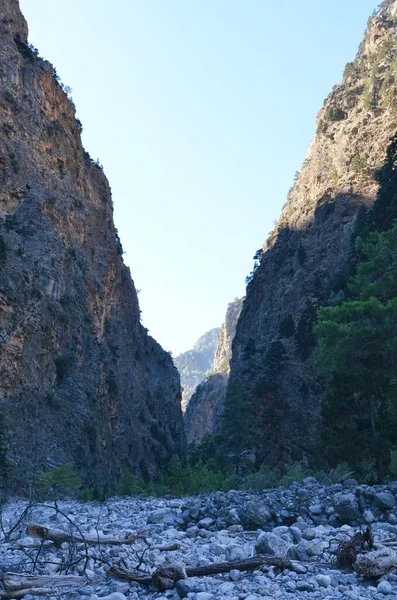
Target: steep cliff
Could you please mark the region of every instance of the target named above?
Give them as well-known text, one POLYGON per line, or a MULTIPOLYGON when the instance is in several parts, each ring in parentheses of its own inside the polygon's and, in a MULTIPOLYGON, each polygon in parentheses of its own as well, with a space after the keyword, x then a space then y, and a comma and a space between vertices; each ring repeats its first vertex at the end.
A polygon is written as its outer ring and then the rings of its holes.
POLYGON ((126 469, 149 477, 173 455, 183 452, 185 442, 180 405, 179 377, 170 357, 146 332, 140 322, 137 294, 128 269, 123 263, 121 246, 113 222, 111 191, 102 169, 83 149, 80 138, 80 124, 75 118, 75 111, 52 66, 27 45, 27 27, 16 0, 2 0, 0 11, 0 343, 0 413, 2 425, 2 439, 11 481, 23 486, 37 472, 70 460, 88 483, 115 486, 126 469))
POLYGON ((397 2, 388 0, 368 22, 368 28, 355 61, 347 64, 342 83, 334 88, 318 114, 316 134, 296 184, 290 192, 277 226, 264 245, 260 264, 247 288, 247 295, 234 339, 229 384, 239 383, 264 416, 265 460, 270 463, 286 464, 298 460, 315 462, 319 447, 321 402, 325 392, 324 385, 315 375, 311 354, 315 342, 313 331, 318 305, 337 300, 353 259, 352 240, 363 217, 375 200, 378 187, 375 175, 384 160, 390 138, 397 128, 397 2))
POLYGON ((235 334, 238 320, 243 306, 244 298, 235 298, 232 302, 228 304, 225 319, 219 334, 216 351, 213 363, 213 369, 214 373, 227 373, 230 367, 229 363, 232 355, 232 344, 235 334))
POLYGON ((182 390, 182 411, 185 411, 190 399, 196 388, 205 378, 208 373, 212 368, 215 353, 217 346, 217 342, 220 329, 214 328, 200 337, 194 345, 192 350, 187 351, 179 355, 174 359, 174 363, 180 374, 182 390))
POLYGON ((188 404, 184 417, 184 421, 187 439, 189 444, 199 444, 206 436, 214 433, 218 426, 229 375, 229 363, 232 353, 232 343, 235 333, 238 320, 242 307, 244 299, 235 298, 228 306, 224 322, 219 334, 217 347, 212 367, 212 374, 197 387, 188 404))

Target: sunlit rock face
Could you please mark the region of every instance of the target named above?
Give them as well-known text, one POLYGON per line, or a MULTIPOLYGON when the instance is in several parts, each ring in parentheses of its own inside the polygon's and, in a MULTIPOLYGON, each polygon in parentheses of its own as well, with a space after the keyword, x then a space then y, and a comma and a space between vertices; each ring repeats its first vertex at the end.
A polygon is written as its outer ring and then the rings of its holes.
POLYGON ((212 371, 215 353, 217 348, 217 342, 220 328, 214 328, 203 335, 197 340, 192 349, 180 354, 174 359, 174 363, 180 373, 182 392, 182 411, 185 412, 191 397, 197 387, 206 377, 212 371))
POLYGON ((187 439, 189 444, 198 444, 218 429, 229 375, 229 364, 232 353, 232 344, 244 299, 235 298, 228 306, 224 322, 218 336, 218 340, 211 373, 196 389, 189 402, 184 416, 184 420, 187 439))
POLYGON ((369 20, 364 39, 354 62, 347 64, 342 83, 333 88, 317 117, 317 131, 296 182, 291 190, 276 227, 264 244, 259 267, 247 288, 247 295, 238 324, 233 346, 229 384, 239 383, 251 399, 267 413, 266 458, 269 463, 286 464, 295 461, 315 463, 321 435, 320 408, 326 385, 316 377, 313 365, 314 338, 312 332, 318 306, 336 299, 340 289, 339 282, 349 271, 352 254, 352 241, 361 217, 375 201, 378 185, 374 175, 385 159, 388 143, 397 126, 397 2, 383 2, 381 11, 369 20))
POLYGON ((136 291, 128 269, 123 263, 121 245, 114 226, 110 187, 101 167, 83 150, 80 137, 81 124, 75 119, 75 109, 57 78, 52 65, 39 57, 27 44, 27 26, 16 0, 2 0, 0 8, 0 394, 1 440, 11 484, 21 489, 32 479, 34 473, 70 461, 87 482, 116 488, 121 477, 128 471, 146 476, 152 475, 175 455, 184 453, 185 441, 180 404, 179 375, 169 355, 149 336, 141 325, 136 291))

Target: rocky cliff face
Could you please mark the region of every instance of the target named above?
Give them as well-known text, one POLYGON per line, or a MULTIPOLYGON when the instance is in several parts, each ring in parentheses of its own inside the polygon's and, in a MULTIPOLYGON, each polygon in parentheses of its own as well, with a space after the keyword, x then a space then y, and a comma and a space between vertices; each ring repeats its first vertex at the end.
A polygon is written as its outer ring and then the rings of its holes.
POLYGON ((114 226, 111 194, 108 182, 99 165, 93 162, 82 146, 74 108, 59 82, 51 64, 41 59, 27 44, 27 27, 16 0, 2 0, 0 11, 0 338, 0 409, 2 424, 2 440, 11 479, 21 487, 37 472, 70 460, 88 483, 115 486, 126 469, 149 477, 172 456, 183 451, 185 442, 180 405, 179 377, 170 357, 146 332, 140 322, 137 294, 128 269, 123 263, 121 246, 114 226))
POLYGON ((229 363, 232 355, 232 343, 235 335, 238 319, 242 309, 244 298, 235 298, 232 302, 228 304, 225 320, 219 333, 216 351, 213 363, 213 369, 214 373, 227 373, 230 367, 229 363))
POLYGON ((229 363, 232 353, 232 343, 235 333, 238 320, 244 299, 236 299, 228 305, 225 320, 219 334, 217 347, 213 363, 212 374, 197 387, 189 402, 185 413, 184 420, 188 444, 199 444, 205 437, 214 433, 218 426, 229 375, 229 363))
POLYGON ((368 29, 355 61, 346 65, 342 83, 334 87, 319 113, 317 121, 317 132, 294 188, 290 192, 277 226, 264 245, 260 265, 247 289, 247 295, 234 339, 230 383, 238 382, 267 415, 267 462, 283 464, 298 460, 315 462, 321 428, 320 407, 325 387, 315 376, 311 354, 315 342, 312 331, 318 305, 336 300, 341 293, 340 282, 349 270, 352 253, 352 239, 361 217, 374 202, 378 186, 375 177, 376 171, 383 163, 390 138, 397 128, 397 2, 388 0, 368 23, 368 29))
POLYGON ((184 413, 193 393, 198 385, 203 381, 208 373, 212 368, 215 353, 217 346, 217 342, 220 329, 214 328, 200 337, 194 345, 193 349, 179 355, 174 359, 174 363, 180 373, 182 390, 182 410, 184 413))

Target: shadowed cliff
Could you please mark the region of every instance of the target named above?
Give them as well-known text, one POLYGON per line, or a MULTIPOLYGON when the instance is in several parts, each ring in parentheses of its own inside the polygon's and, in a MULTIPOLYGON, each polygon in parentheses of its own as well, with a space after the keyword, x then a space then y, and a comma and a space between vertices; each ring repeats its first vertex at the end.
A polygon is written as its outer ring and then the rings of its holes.
POLYGON ((9 480, 20 489, 34 474, 70 460, 88 484, 115 487, 126 470, 149 477, 174 456, 183 453, 185 444, 180 403, 179 375, 170 357, 142 328, 136 291, 128 269, 123 263, 121 245, 114 226, 110 186, 101 168, 83 149, 80 138, 81 124, 75 119, 75 110, 51 64, 43 60, 27 43, 27 27, 16 0, 3 0, 0 9, 0 347, 0 413, 9 480))
POLYGON ((319 456, 321 428, 320 407, 326 391, 325 386, 315 375, 312 358, 315 341, 313 331, 319 305, 336 301, 354 261, 353 242, 363 217, 375 201, 378 188, 376 174, 384 161, 389 141, 397 127, 397 2, 385 2, 382 9, 369 20, 368 28, 355 60, 346 66, 342 84, 335 86, 318 115, 317 132, 296 183, 290 192, 279 222, 264 245, 260 264, 247 288, 247 295, 234 337, 229 384, 242 386, 252 406, 256 407, 262 419, 261 461, 274 465, 284 466, 296 461, 316 463, 319 456))

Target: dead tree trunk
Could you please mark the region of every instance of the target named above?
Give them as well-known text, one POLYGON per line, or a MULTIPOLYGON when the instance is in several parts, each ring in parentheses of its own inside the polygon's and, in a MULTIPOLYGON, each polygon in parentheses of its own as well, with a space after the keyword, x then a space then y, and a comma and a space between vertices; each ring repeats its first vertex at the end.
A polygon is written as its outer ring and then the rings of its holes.
POLYGON ((283 569, 292 567, 291 561, 285 558, 262 555, 235 562, 216 563, 199 567, 188 567, 184 570, 182 566, 168 567, 164 569, 159 569, 152 574, 146 574, 136 570, 130 571, 117 566, 112 566, 107 572, 108 575, 125 581, 133 581, 144 585, 148 585, 152 584, 163 592, 166 589, 172 589, 177 581, 186 577, 199 577, 223 573, 226 573, 233 569, 244 571, 254 570, 263 565, 275 566, 283 569))
POLYGON ((124 539, 116 538, 109 536, 82 536, 69 534, 61 530, 52 530, 42 526, 34 525, 29 525, 26 529, 27 535, 34 538, 38 538, 44 540, 49 540, 59 547, 63 542, 76 543, 83 543, 89 545, 115 545, 134 544, 136 541, 136 536, 132 535, 124 539))

